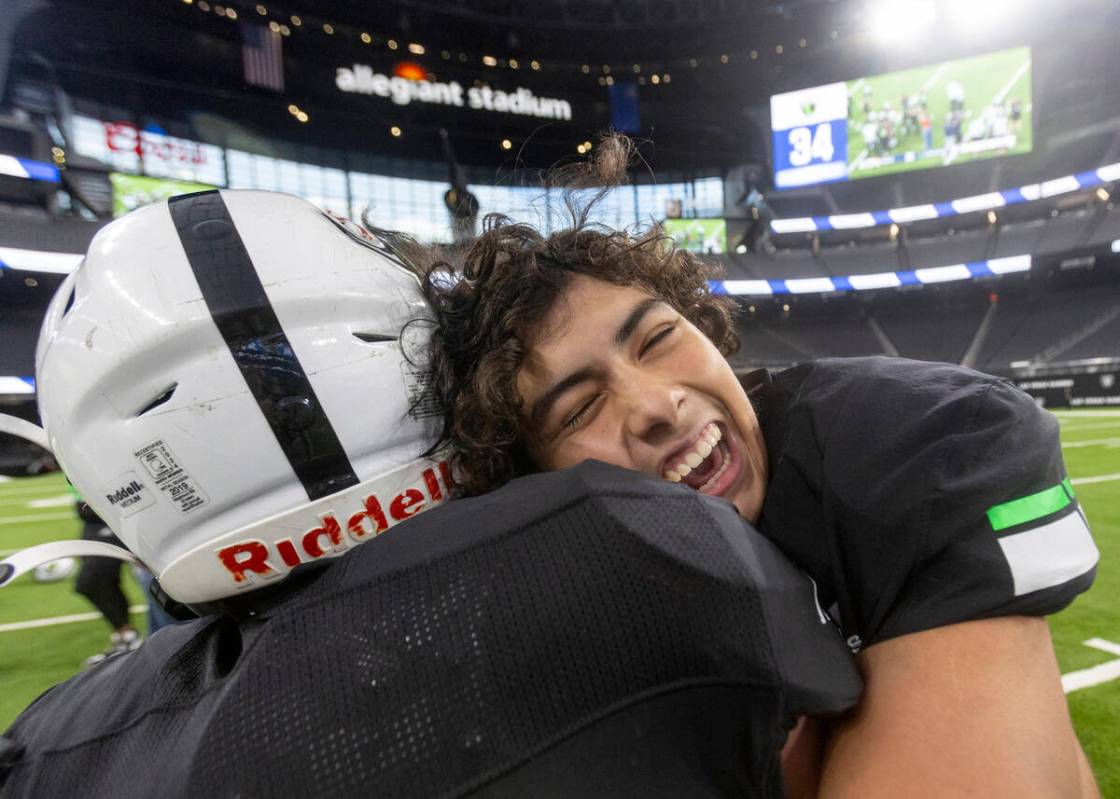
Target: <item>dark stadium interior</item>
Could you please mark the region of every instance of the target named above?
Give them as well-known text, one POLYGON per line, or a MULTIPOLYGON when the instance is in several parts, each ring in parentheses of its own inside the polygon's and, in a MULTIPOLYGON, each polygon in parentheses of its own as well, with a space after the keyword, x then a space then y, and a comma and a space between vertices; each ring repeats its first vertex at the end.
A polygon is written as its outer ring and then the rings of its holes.
MULTIPOLYGON (((757 188, 775 219, 851 214, 973 197, 1077 174, 1120 160, 1120 67, 1111 42, 1120 11, 1111 3, 1040 4, 984 30, 982 39, 925 32, 918 54, 872 46, 860 4, 815 0, 736 2, 729 0, 493 0, 487 2, 404 0, 379 4, 375 14, 358 2, 212 4, 193 0, 124 4, 102 0, 19 0, 1 24, 0 76, 6 119, 0 151, 49 163, 70 115, 123 123, 183 139, 329 169, 435 182, 449 179, 438 130, 447 128, 462 173, 486 206, 487 187, 540 186, 541 169, 580 157, 573 147, 610 127, 613 80, 634 82, 640 95, 640 164, 632 182, 684 186, 680 214, 726 217, 729 253, 720 256, 730 280, 773 281, 896 273, 1030 255, 1029 272, 980 276, 967 281, 854 291, 740 297, 744 343, 736 365, 786 365, 808 357, 888 352, 1008 373, 1013 362, 1049 363, 1120 356, 1116 303, 1120 301, 1120 211, 1113 203, 1114 180, 1013 205, 903 223, 787 233, 774 229, 762 244, 742 196, 757 188), (876 178, 777 190, 773 187, 768 97, 820 83, 1025 44, 1032 48, 1033 152, 876 178), (334 91, 332 73, 340 64, 365 63, 389 73, 404 57, 421 64, 429 81, 454 80, 466 86, 519 83, 539 96, 565 97, 572 107, 571 120, 549 120, 419 103, 373 105, 334 91), (283 22, 283 92, 243 83, 239 26, 248 21, 283 22), (722 204, 690 199, 698 181, 724 178, 722 204), (283 108, 290 101, 311 116, 305 125, 283 108)), ((0 244, 32 251, 80 253, 109 218, 113 192, 104 163, 71 151, 56 187, 1 177, 0 244)), ((31 376, 37 314, 61 276, 0 268, 0 302, 6 327, 0 374, 31 376)), ((348 210, 361 212, 359 196, 352 195, 348 210)))

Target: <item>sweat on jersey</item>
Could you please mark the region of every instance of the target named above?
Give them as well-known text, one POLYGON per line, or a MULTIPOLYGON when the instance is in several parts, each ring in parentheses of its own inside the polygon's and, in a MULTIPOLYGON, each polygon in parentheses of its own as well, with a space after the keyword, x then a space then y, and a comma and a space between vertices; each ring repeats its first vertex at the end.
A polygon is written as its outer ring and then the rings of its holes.
POLYGON ((432 508, 332 562, 270 610, 250 616, 221 615, 162 629, 134 653, 114 658, 50 690, 20 716, 4 738, 25 750, 8 775, 5 797, 370 797, 727 797, 782 797, 779 753, 797 716, 836 714, 854 705, 862 686, 840 633, 816 604, 813 583, 722 499, 592 461, 569 470, 522 478, 489 495, 432 508))
POLYGON ((823 359, 786 370, 752 392, 768 448, 770 481, 758 527, 818 583, 825 606, 839 605, 839 620, 853 650, 889 638, 968 620, 1018 614, 1039 615, 1058 612, 1092 584, 1099 556, 1063 464, 1057 420, 1010 382, 961 367, 895 358, 823 359))

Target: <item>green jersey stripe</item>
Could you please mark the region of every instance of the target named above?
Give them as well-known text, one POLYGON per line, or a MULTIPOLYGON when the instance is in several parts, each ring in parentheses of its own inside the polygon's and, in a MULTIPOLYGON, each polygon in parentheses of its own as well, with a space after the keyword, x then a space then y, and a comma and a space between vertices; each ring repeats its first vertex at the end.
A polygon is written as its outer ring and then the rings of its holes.
POLYGON ((1072 502, 1072 487, 1068 491, 1064 482, 1039 492, 994 506, 986 512, 994 532, 1041 518, 1063 509, 1072 502))

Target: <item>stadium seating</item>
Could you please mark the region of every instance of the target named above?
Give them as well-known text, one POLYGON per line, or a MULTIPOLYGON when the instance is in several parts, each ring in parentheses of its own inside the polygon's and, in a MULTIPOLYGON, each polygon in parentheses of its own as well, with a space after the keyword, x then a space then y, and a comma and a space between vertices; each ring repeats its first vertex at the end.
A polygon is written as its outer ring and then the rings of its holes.
POLYGON ((931 306, 926 313, 916 314, 910 309, 904 309, 897 312, 881 309, 875 312, 876 319, 901 356, 922 360, 960 363, 979 326, 988 305, 980 299, 954 306, 946 307, 931 306))
POLYGON ((821 260, 826 266, 827 270, 826 274, 837 276, 886 272, 891 272, 903 268, 899 263, 897 251, 893 245, 882 244, 858 247, 836 247, 821 249, 821 260))
MULTIPOLYGON (((1063 352, 1058 356, 1063 360, 1077 360, 1115 355, 1120 351, 1120 316, 1117 316, 1095 332, 1063 352)), ((1120 296, 1114 298, 1114 302, 1120 303, 1120 296)))
POLYGON ((913 269, 937 267, 945 265, 985 260, 990 233, 986 231, 970 231, 929 239, 909 242, 906 249, 909 260, 909 268, 913 269))
MULTIPOLYGON (((1012 362, 1030 360, 1092 320, 1120 303, 1120 287, 1107 288, 1090 288, 1041 294, 1026 298, 1001 301, 993 317, 992 324, 977 365, 991 371, 1006 370, 1012 362)), ((1064 359, 1120 355, 1120 336, 1107 337, 1109 329, 1116 331, 1115 327, 1107 327, 1057 357, 1064 359)))

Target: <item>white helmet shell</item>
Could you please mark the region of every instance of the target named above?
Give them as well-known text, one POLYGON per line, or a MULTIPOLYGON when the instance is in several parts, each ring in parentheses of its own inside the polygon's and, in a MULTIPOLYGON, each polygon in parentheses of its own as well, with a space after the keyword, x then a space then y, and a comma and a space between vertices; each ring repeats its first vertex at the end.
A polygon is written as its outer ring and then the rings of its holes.
POLYGON ((341 553, 448 496, 447 463, 421 457, 437 438, 437 419, 423 403, 421 375, 409 365, 406 323, 426 313, 418 281, 385 243, 350 221, 323 212, 300 198, 271 192, 222 190, 180 197, 139 209, 98 232, 84 261, 59 289, 46 315, 36 357, 39 409, 51 448, 79 493, 156 576, 169 596, 186 604, 224 599, 278 581, 301 563, 341 553))

